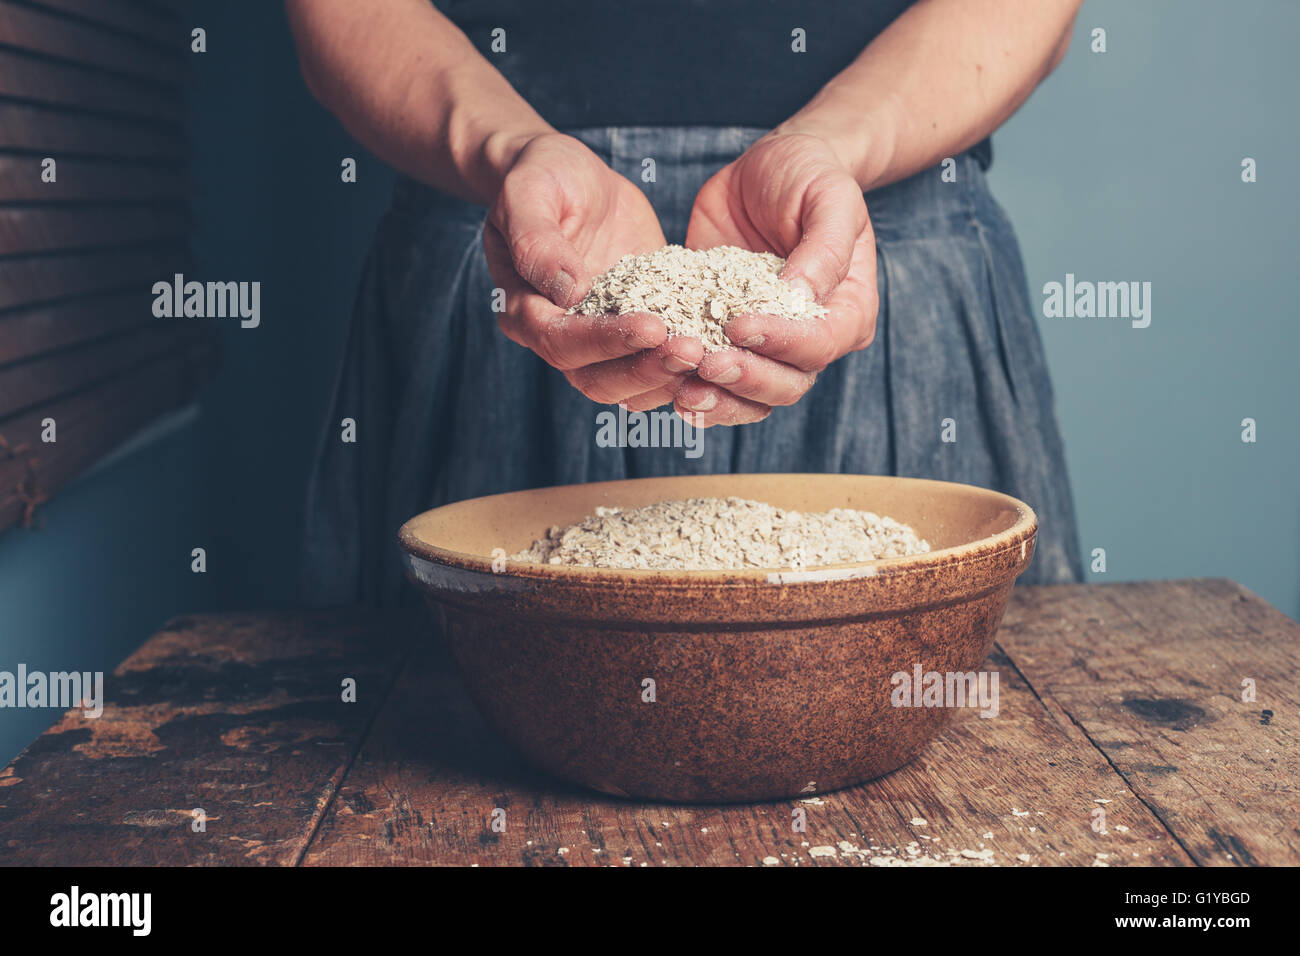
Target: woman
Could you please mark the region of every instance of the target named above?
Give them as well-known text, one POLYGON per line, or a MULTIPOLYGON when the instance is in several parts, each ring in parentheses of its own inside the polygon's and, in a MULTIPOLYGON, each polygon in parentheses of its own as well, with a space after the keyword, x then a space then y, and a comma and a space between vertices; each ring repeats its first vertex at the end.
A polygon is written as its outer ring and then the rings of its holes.
POLYGON ((451 500, 533 486, 687 472, 807 471, 904 474, 967 482, 1004 490, 1032 504, 1042 527, 1028 582, 1075 581, 1082 576, 1073 509, 1047 370, 1014 234, 984 182, 992 133, 1064 56, 1078 0, 874 0, 828 3, 663 0, 653 5, 465 0, 432 6, 425 0, 289 0, 289 12, 307 85, 360 142, 403 174, 367 262, 345 360, 309 494, 306 590, 315 602, 405 603, 395 529, 413 513, 451 500), (728 243, 787 257, 783 277, 828 307, 825 321, 795 323, 768 316, 741 316, 726 327, 734 348, 707 354, 695 339, 673 337, 653 315, 568 317, 594 276, 625 255, 658 248, 667 240, 702 248, 728 243), (617 401, 637 412, 668 404, 709 428, 700 458, 665 449, 598 447, 595 413, 617 401), (356 420, 357 441, 340 441, 342 418, 356 420))

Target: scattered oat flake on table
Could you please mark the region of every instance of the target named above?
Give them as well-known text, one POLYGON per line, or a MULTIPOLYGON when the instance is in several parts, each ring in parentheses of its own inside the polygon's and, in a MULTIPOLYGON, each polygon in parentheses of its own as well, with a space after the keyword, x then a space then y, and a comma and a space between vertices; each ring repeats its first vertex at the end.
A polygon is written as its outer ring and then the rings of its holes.
POLYGON ((809 857, 834 857, 837 855, 835 847, 823 845, 821 846, 815 846, 810 848, 809 853, 809 857))
POLYGON ((924 826, 929 825, 925 819, 918 817, 914 817, 910 822, 912 826, 924 826))
POLYGON ((772 856, 767 856, 762 860, 763 866, 772 866, 779 865, 781 861, 777 858, 772 856))

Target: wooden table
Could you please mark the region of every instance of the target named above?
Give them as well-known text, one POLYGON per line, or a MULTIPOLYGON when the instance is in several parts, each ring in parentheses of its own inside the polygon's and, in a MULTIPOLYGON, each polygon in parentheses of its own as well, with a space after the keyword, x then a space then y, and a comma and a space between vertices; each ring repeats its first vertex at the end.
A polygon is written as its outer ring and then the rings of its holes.
POLYGON ((107 708, 98 720, 72 710, 0 774, 0 862, 8 864, 197 864, 854 865, 1247 865, 1300 863, 1299 624, 1227 579, 1153 583, 1017 588, 989 663, 1000 675, 1000 715, 990 720, 965 710, 916 762, 876 782, 819 797, 754 805, 674 806, 617 801, 530 773, 487 729, 463 696, 445 657, 418 620, 357 611, 205 615, 173 620, 106 679, 107 708), (357 702, 343 703, 343 681, 356 680, 357 702), (1257 700, 1243 702, 1243 681, 1254 681, 1257 700))

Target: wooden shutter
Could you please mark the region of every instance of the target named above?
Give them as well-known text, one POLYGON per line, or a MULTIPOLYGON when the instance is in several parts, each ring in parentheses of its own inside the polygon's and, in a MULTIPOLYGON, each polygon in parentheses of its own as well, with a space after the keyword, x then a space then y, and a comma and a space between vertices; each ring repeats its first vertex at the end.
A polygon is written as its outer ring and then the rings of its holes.
POLYGON ((189 402, 215 363, 215 340, 205 319, 154 319, 152 287, 188 265, 189 193, 183 88, 189 54, 189 28, 166 0, 0 0, 0 530, 30 521, 37 504, 154 419, 189 402), (43 421, 55 422, 56 442, 42 442, 43 421), (55 160, 55 182, 43 182, 44 159, 55 160))

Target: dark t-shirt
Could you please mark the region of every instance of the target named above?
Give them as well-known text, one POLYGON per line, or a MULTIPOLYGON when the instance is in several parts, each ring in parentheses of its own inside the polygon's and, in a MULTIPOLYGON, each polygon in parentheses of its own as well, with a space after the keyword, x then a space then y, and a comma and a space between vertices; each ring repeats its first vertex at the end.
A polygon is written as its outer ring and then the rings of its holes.
MULTIPOLYGON (((434 0, 439 7, 548 122, 560 129, 590 126, 745 126, 771 128, 798 110, 914 1, 902 0, 658 0, 434 0), (796 52, 796 30, 802 30, 803 52, 796 52)), ((991 154, 987 139, 974 150, 986 167, 991 154)))

